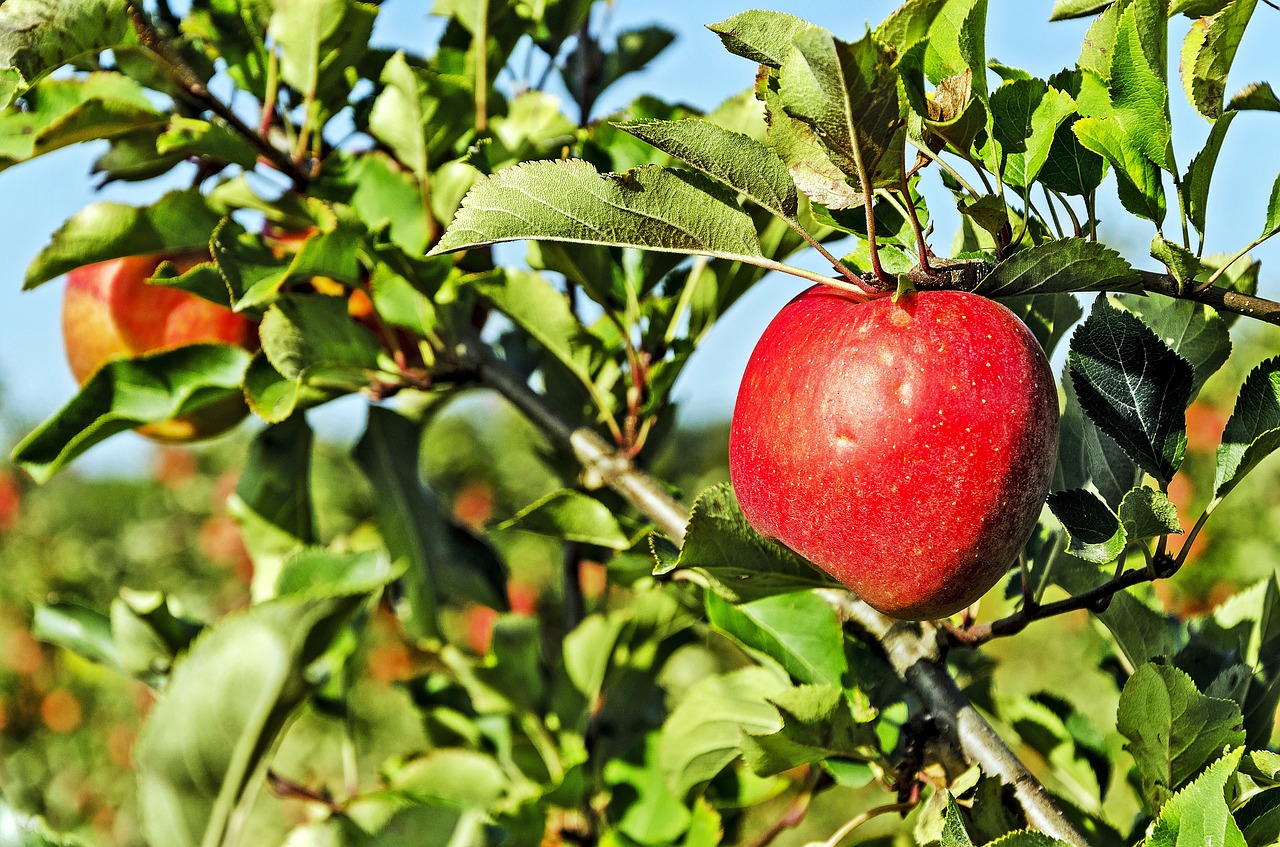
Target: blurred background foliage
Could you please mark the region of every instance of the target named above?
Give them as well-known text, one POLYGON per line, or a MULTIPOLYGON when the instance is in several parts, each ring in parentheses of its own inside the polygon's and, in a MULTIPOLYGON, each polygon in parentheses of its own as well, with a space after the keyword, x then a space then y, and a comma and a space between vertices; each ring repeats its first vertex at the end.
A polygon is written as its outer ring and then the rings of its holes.
MULTIPOLYGON (((140 844, 130 750, 154 695, 144 684, 34 638, 32 603, 57 601, 106 610, 119 588, 164 592, 185 616, 207 622, 249 605, 250 560, 227 506, 248 437, 244 432, 208 446, 157 448, 151 465, 130 476, 92 477, 71 470, 36 488, 12 467, 0 473, 0 688, 0 782, 11 805, 46 817, 52 828, 110 847, 140 844)), ((1083 611, 1035 624, 1023 637, 996 640, 981 653, 960 653, 965 688, 1052 789, 1071 799, 1095 795, 1099 769, 1122 789, 1125 769, 1100 765, 1120 761, 1124 740, 1113 728, 1122 677, 1112 665, 1115 653, 1100 625, 1083 611), (1062 738, 1046 737, 1046 714, 1027 714, 1033 708, 1070 717, 1062 738)), ((509 565, 512 615, 541 617, 552 639, 561 626, 560 543, 506 524, 521 508, 572 480, 572 474, 527 421, 497 395, 480 389, 461 393, 439 408, 424 409, 424 476, 446 501, 455 521, 484 533, 509 565)), ((1269 575, 1280 556, 1280 465, 1270 460, 1215 512, 1185 569, 1154 587, 1166 607, 1184 617, 1203 614, 1240 589, 1269 575)), ((363 775, 375 776, 387 761, 414 753, 446 729, 414 705, 428 668, 392 614, 382 607, 361 636, 362 671, 349 707, 363 775)), ((1280 330, 1241 321, 1234 330, 1235 352, 1189 412, 1189 460, 1171 495, 1186 517, 1199 514, 1213 482, 1213 452, 1237 387, 1251 367, 1280 345, 1280 330)), ((274 766, 282 775, 273 792, 280 827, 305 821, 314 786, 341 783, 344 768, 339 719, 312 705, 292 728, 274 766)), ((352 467, 348 444, 326 443, 318 448, 311 487, 325 542, 371 533, 372 493, 352 467)), ((706 421, 676 431, 655 460, 656 469, 685 492, 696 492, 726 479, 727 421, 706 421)), ((626 588, 649 564, 647 555, 622 553, 600 566, 586 549, 583 583, 588 612, 625 605, 626 588)), ((819 794, 801 827, 778 836, 777 845, 798 845, 829 833, 861 806, 873 805, 878 794, 839 789, 819 794)), ((498 612, 472 605, 445 618, 451 639, 479 656, 488 650, 498 612)), ((746 828, 762 828, 794 799, 780 784, 758 786, 779 796, 754 808, 746 828)), ((1109 790, 1104 811, 1109 820, 1123 820, 1139 809, 1131 791, 1109 790)), ((691 651, 687 662, 671 661, 666 674, 700 676, 708 659, 691 651)), ((898 827, 891 816, 866 827, 866 839, 898 827)), ((282 839, 284 828, 258 837, 282 839)))

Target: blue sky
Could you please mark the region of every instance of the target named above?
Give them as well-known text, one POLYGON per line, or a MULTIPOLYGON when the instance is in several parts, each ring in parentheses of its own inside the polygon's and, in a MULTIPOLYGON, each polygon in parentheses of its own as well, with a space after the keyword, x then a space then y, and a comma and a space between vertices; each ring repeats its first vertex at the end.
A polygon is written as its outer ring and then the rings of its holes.
MULTIPOLYGON (((169 187, 161 182, 115 185, 94 194, 88 168, 103 148, 90 143, 0 173, 0 314, 5 318, 0 343, 0 427, 13 439, 18 421, 32 422, 50 415, 73 395, 75 387, 63 358, 58 316, 62 281, 51 282, 30 293, 20 291, 24 268, 64 219, 95 199, 144 204, 169 187)), ((598 112, 618 107, 645 92, 706 109, 752 84, 754 69, 750 63, 727 53, 705 26, 757 5, 743 0, 617 0, 603 19, 613 31, 656 22, 678 33, 677 42, 649 69, 630 78, 598 106, 598 112)), ((1221 157, 1209 208, 1210 230, 1209 252, 1232 251, 1250 240, 1260 230, 1270 189, 1280 167, 1276 136, 1280 115, 1250 112, 1235 122, 1221 157)), ((777 308, 801 287, 789 278, 771 278, 745 298, 707 340, 676 389, 690 415, 698 417, 727 415, 751 346, 777 308)), ((1044 77, 1073 63, 1088 22, 1047 23, 1050 0, 990 0, 988 56, 1044 77)), ((757 6, 796 14, 849 39, 860 37, 867 21, 876 23, 898 4, 884 0, 794 0, 762 3, 757 6)), ((1260 3, 1229 80, 1228 91, 1270 77, 1279 85, 1273 51, 1280 40, 1280 12, 1260 3)), ((376 43, 422 50, 438 29, 422 12, 428 5, 418 0, 387 0, 375 37, 376 43)), ((1103 235, 1132 259, 1154 268, 1144 249, 1153 232, 1122 213, 1104 185, 1103 235)), ((82 469, 115 472, 142 466, 148 459, 148 442, 125 434, 97 448, 78 463, 82 469)), ((1209 125, 1193 113, 1178 87, 1173 93, 1176 152, 1183 167, 1201 145, 1209 125)), ((361 425, 360 402, 341 404, 321 416, 326 429, 339 435, 355 431, 361 425)), ((1269 243, 1255 254, 1264 261, 1263 295, 1280 296, 1280 274, 1267 266, 1280 257, 1280 249, 1269 243)), ((956 218, 938 214, 941 196, 932 204, 941 234, 934 247, 944 253, 956 218)), ((1174 39, 1186 30, 1183 18, 1174 21, 1174 39)), ((1169 48, 1176 63, 1177 42, 1169 48)))

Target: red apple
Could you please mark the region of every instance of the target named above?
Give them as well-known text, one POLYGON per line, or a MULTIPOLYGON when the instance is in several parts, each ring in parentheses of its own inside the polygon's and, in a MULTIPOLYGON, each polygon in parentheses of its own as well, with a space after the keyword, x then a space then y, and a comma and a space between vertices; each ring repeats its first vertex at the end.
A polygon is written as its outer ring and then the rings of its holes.
MULTIPOLYGON (((148 255, 120 258, 78 268, 68 272, 62 312, 63 338, 71 373, 83 385, 106 361, 203 342, 220 342, 256 348, 256 327, 251 321, 227 308, 181 290, 145 284, 166 258, 185 271, 206 257, 190 254, 179 256, 148 255)), ((202 409, 199 415, 139 427, 139 432, 162 441, 185 441, 214 436, 237 424, 248 412, 242 398, 234 398, 202 409)))
POLYGON ((737 400, 730 435, 730 471, 735 491, 749 523, 763 535, 779 540, 835 577, 877 610, 903 619, 932 619, 951 615, 976 601, 1006 573, 1034 527, 1049 489, 1057 452, 1058 406, 1055 382, 1043 352, 1029 330, 1007 308, 977 295, 951 291, 923 292, 869 301, 820 285, 797 296, 773 319, 750 358, 737 400))

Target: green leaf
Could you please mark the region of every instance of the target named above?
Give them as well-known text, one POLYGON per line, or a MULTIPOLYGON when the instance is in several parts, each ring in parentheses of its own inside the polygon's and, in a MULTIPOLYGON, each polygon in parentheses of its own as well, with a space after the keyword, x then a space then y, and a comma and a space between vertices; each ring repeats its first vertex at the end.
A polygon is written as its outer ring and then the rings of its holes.
POLYGON ((1116 0, 1055 0, 1054 6, 1051 12, 1050 21, 1057 21, 1085 17, 1095 14, 1113 4, 1116 0))
POLYGON ((1196 255, 1188 249, 1157 234, 1153 239, 1150 250, 1151 256, 1161 262, 1168 270, 1172 278, 1181 284, 1190 282, 1195 280, 1202 270, 1202 264, 1196 255))
POLYGON ((1188 217, 1198 233, 1204 234, 1207 221, 1208 196, 1212 177, 1227 132, 1238 112, 1230 111, 1222 115, 1213 125, 1202 149, 1190 162, 1183 180, 1188 209, 1188 217))
POLYGON ((973 71, 972 88, 975 97, 985 103, 987 96, 985 73, 979 72, 987 66, 985 41, 988 0, 948 0, 929 29, 924 67, 930 80, 937 83, 946 78, 957 76, 968 70, 973 71))
POLYGON ((197 415, 219 420, 243 416, 243 397, 240 386, 251 355, 242 348, 223 344, 196 344, 130 359, 116 359, 108 362, 87 381, 76 396, 17 445, 11 456, 39 481, 46 480, 86 450, 117 433, 144 425, 197 415))
POLYGON ((1226 800, 1228 784, 1240 761, 1243 749, 1236 749, 1219 759, 1188 787, 1169 800, 1162 809, 1151 830, 1151 834, 1144 844, 1148 847, 1198 847, 1211 844, 1219 847, 1246 847, 1246 840, 1232 816, 1226 800))
POLYGON ((895 187, 899 181, 904 124, 901 118, 896 76, 891 71, 892 60, 869 34, 855 43, 840 41, 824 30, 814 28, 795 36, 794 48, 781 67, 779 77, 781 98, 787 112, 811 127, 841 170, 856 181, 860 161, 872 188, 895 187))
POLYGON ((1257 0, 1232 0, 1211 16, 1194 21, 1186 37, 1181 55, 1181 70, 1183 86, 1191 103, 1201 115, 1211 120, 1222 117, 1226 80, 1245 30, 1257 4, 1257 0))
POLYGON ((790 55, 795 37, 818 27, 795 16, 780 12, 753 10, 738 14, 720 23, 709 25, 708 29, 717 34, 727 50, 754 62, 778 69, 790 55))
POLYGON ((424 69, 411 67, 402 52, 397 52, 383 67, 381 78, 384 87, 374 102, 369 118, 370 132, 389 147, 399 161, 425 185, 430 179, 432 170, 459 148, 474 124, 474 110, 468 90, 456 82, 424 69))
POLYGON ((1052 357, 1060 341, 1083 316, 1083 310, 1076 297, 1065 293, 1035 295, 1003 299, 1003 303, 1025 323, 1035 336, 1047 357, 1052 357))
POLYGON ((1260 82, 1249 84, 1233 95, 1227 107, 1227 111, 1242 110, 1280 111, 1280 100, 1269 83, 1260 82))
POLYGON ((691 821, 691 813, 680 798, 672 792, 659 765, 660 733, 652 732, 644 737, 643 755, 636 763, 622 758, 613 758, 603 765, 604 779, 613 789, 608 809, 610 818, 617 821, 617 829, 627 837, 641 844, 675 843, 687 830, 691 821))
POLYGON ((878 42, 888 47, 901 56, 913 46, 926 39, 935 20, 949 0, 909 0, 899 6, 874 29, 873 34, 878 42))
POLYGON ((954 797, 947 791, 946 798, 946 808, 943 828, 941 836, 941 847, 974 847, 973 843, 968 834, 959 808, 954 797))
POLYGON ((1228 326, 1215 309, 1187 300, 1178 300, 1153 294, 1141 297, 1125 295, 1115 298, 1121 306, 1139 316, 1145 325, 1150 328, 1163 343, 1192 365, 1193 377, 1191 398, 1195 397, 1208 379, 1226 362, 1232 348, 1228 326))
POLYGON ((51 243, 38 254, 28 268, 23 289, 30 289, 80 266, 120 257, 152 253, 168 253, 207 248, 211 234, 221 218, 197 191, 172 191, 148 207, 135 207, 113 202, 92 203, 69 218, 52 237, 51 243))
POLYGON ((1280 232, 1280 176, 1278 176, 1273 186, 1268 204, 1266 221, 1261 238, 1268 238, 1280 232))
POLYGON ((476 602, 497 609, 506 609, 506 573, 489 546, 448 521, 435 493, 424 485, 419 474, 419 431, 409 420, 386 408, 371 406, 365 432, 355 447, 354 456, 378 495, 375 500, 377 524, 392 561, 407 566, 404 578, 410 630, 415 638, 430 639, 439 638, 437 614, 444 603, 476 602))
POLYGON ((801 683, 839 685, 848 668, 843 646, 843 633, 840 623, 830 605, 818 595, 809 591, 780 594, 736 605, 730 603, 712 591, 705 594, 709 622, 749 647, 764 653, 776 661, 801 683))
POLYGON ((663 724, 659 749, 659 761, 671 790, 682 799, 694 788, 710 780, 741 755, 743 733, 766 734, 778 731, 783 725, 777 710, 766 698, 788 688, 787 683, 762 667, 747 667, 730 673, 706 677, 691 686, 663 724))
POLYGON ((27 85, 32 85, 40 78, 80 56, 99 52, 122 43, 130 33, 123 0, 6 0, 0 9, 0 67, 11 67, 17 70, 27 85))
POLYGON ((727 482, 704 491, 695 502, 678 557, 656 568, 655 573, 665 574, 676 568, 697 568, 710 577, 714 591, 732 604, 796 591, 805 588, 840 587, 834 580, 786 547, 757 533, 746 521, 731 486, 727 482))
POLYGON ((1170 534, 1181 534, 1182 530, 1176 508, 1166 495, 1156 489, 1145 487, 1138 487, 1129 492, 1121 503, 1119 513, 1120 520, 1129 541, 1141 541, 1170 534))
MULTIPOLYGON (((267 34, 280 51, 280 75, 282 80, 307 98, 317 98, 322 105, 342 92, 349 69, 356 65, 366 52, 377 11, 376 6, 351 0, 275 0, 267 34)), ((335 103, 326 110, 332 115, 345 103, 335 103)))
POLYGON ((1068 532, 1069 540, 1067 552, 1086 561, 1102 564, 1115 560, 1123 550, 1126 544, 1125 530, 1117 517, 1100 498, 1086 490, 1074 489, 1050 494, 1048 500, 1049 507, 1068 532))
POLYGON ((838 685, 804 685, 774 693, 769 699, 778 709, 784 724, 777 732, 765 735, 749 734, 742 739, 745 761, 757 775, 767 776, 778 774, 798 766, 823 761, 832 757, 860 760, 876 755, 879 749, 879 740, 872 726, 878 714, 866 701, 865 695, 855 690, 852 701, 838 685))
POLYGON ((1113 510, 1118 509, 1123 498, 1139 481, 1140 472, 1125 450, 1106 434, 1084 413, 1067 369, 1061 381, 1065 397, 1060 424, 1059 452, 1053 485, 1054 491, 1093 486, 1113 510))
POLYGON ((492 757, 475 751, 457 748, 440 748, 404 763, 389 774, 388 783, 390 788, 403 793, 419 802, 437 802, 464 807, 488 808, 498 802, 510 788, 510 781, 499 763, 492 757))
POLYGON ((179 847, 199 847, 222 843, 241 806, 252 797, 266 765, 266 757, 291 714, 312 688, 306 669, 326 649, 342 623, 363 597, 297 598, 266 603, 225 621, 201 635, 174 669, 165 692, 148 715, 135 748, 142 824, 148 842, 179 847))
POLYGON ((50 830, 43 818, 29 816, 16 809, 0 796, 0 836, 4 837, 3 847, 89 847, 87 843, 77 838, 56 834, 50 830))
POLYGON ((611 510, 598 499, 587 494, 569 489, 562 489, 551 493, 529 505, 500 525, 501 529, 516 528, 570 541, 595 545, 615 550, 623 550, 631 547, 631 542, 611 510))
POLYGON ((351 388, 339 388, 332 385, 325 386, 307 383, 304 374, 291 379, 279 373, 272 365, 265 354, 259 351, 251 360, 245 374, 243 387, 246 401, 253 412, 269 424, 277 424, 289 420, 298 411, 320 405, 350 392, 351 388))
POLYGON ((999 263, 976 287, 975 293, 994 298, 1041 294, 1088 291, 1116 291, 1137 290, 1141 289, 1141 278, 1128 262, 1114 250, 1100 243, 1081 238, 1070 238, 1050 241, 1013 254, 999 263))
POLYGON ((731 197, 701 176, 646 166, 620 175, 602 176, 584 160, 528 162, 480 180, 470 190, 448 231, 428 256, 505 241, 536 238, 617 246, 630 246, 666 252, 704 254, 752 264, 765 263, 752 220, 731 197))
POLYGON ((255 436, 242 466, 235 493, 241 504, 301 544, 313 544, 317 542, 311 494, 311 465, 314 435, 304 416, 298 415, 282 423, 266 427, 255 436))
POLYGON ((1217 462, 1214 485, 1215 497, 1222 497, 1235 487, 1243 477, 1280 446, 1280 357, 1272 357, 1254 368, 1244 382, 1232 413, 1224 430, 1222 442, 1217 451, 1217 462))
POLYGON ((1116 118, 1083 118, 1072 124, 1072 130, 1083 146, 1106 159, 1116 171, 1120 199, 1125 209, 1158 225, 1162 224, 1166 213, 1165 194, 1158 167, 1135 146, 1131 138, 1116 118))
POLYGON ((304 595, 309 597, 350 595, 376 592, 398 577, 402 570, 393 566, 384 553, 378 550, 355 552, 337 552, 322 548, 312 547, 298 550, 285 560, 277 580, 276 596, 304 595))
POLYGON ((7 109, 16 95, 22 83, 21 73, 15 67, 0 67, 0 110, 7 109))
POLYGON ((1186 672, 1171 667, 1149 663, 1138 668, 1121 691, 1117 723, 1118 731, 1127 739, 1126 748, 1134 758, 1141 778, 1143 797, 1152 810, 1159 810, 1171 795, 1220 755, 1225 747, 1243 745, 1242 713, 1237 703, 1202 695, 1186 672))
POLYGON ((991 94, 990 104, 995 136, 1004 155, 1002 175, 1006 184, 1026 188, 1033 183, 1048 160, 1059 127, 1077 111, 1075 101, 1068 93, 1059 90, 1038 79, 1020 79, 1004 83, 991 94))
POLYGON ((1110 93, 1115 117, 1125 134, 1126 140, 1137 148, 1141 154, 1164 170, 1172 172, 1173 167, 1168 89, 1164 79, 1163 52, 1164 31, 1167 25, 1163 14, 1158 14, 1159 47, 1153 49, 1148 42, 1148 31, 1144 29, 1144 4, 1136 2, 1122 12, 1116 32, 1115 53, 1111 66, 1110 93))
POLYGON ((30 633, 36 639, 65 648, 91 661, 115 668, 121 667, 120 656, 112 632, 110 619, 101 613, 76 604, 64 602, 35 603, 30 633))
POLYGON ((704 120, 689 119, 680 121, 653 121, 617 125, 623 130, 651 144, 655 147, 691 165, 773 213, 788 220, 794 220, 798 210, 798 199, 795 185, 782 160, 765 145, 740 133, 728 131, 704 120))
POLYGON ((156 138, 155 152, 162 155, 198 156, 211 161, 235 164, 246 170, 250 170, 255 166, 259 153, 248 140, 223 125, 175 115, 170 117, 167 129, 156 138))
POLYGON ((371 371, 377 370, 382 346, 369 329, 351 319, 347 311, 346 298, 311 294, 307 295, 283 295, 265 312, 260 329, 263 352, 274 369, 286 378, 321 388, 354 391, 369 385, 371 371))
POLYGON ((1134 315, 1115 308, 1099 296, 1089 317, 1073 333, 1067 369, 1083 410, 1098 427, 1117 442, 1143 470, 1167 484, 1185 456, 1185 414, 1193 384, 1193 367, 1169 348, 1134 315))
POLYGON ((156 687, 164 674, 170 670, 176 657, 187 650, 192 642, 205 628, 202 624, 176 614, 168 597, 160 591, 141 592, 122 588, 119 596, 110 605, 110 626, 121 668, 156 687))
POLYGON ((1068 119, 1056 131, 1048 156, 1039 176, 1039 181, 1050 190, 1073 196, 1089 196, 1101 183, 1105 175, 1107 164, 1104 158, 1083 145, 1073 129, 1076 119, 1068 119))

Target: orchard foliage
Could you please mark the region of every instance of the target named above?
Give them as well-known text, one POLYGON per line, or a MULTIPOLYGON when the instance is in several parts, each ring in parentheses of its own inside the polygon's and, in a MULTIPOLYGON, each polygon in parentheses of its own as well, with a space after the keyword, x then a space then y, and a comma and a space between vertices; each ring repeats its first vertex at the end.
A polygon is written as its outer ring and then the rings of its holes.
MULTIPOLYGON (((660 26, 608 33, 594 0, 436 0, 443 31, 430 54, 368 47, 380 4, 347 0, 195 0, 179 13, 164 0, 5 0, 0 6, 0 168, 86 141, 102 142, 94 171, 103 183, 164 178, 172 188, 148 207, 96 202, 68 220, 26 270, 27 288, 88 264, 128 255, 203 251, 206 259, 182 273, 165 263, 152 280, 226 305, 259 323, 258 349, 206 344, 112 362, 16 447, 13 459, 41 482, 111 435, 241 395, 259 419, 227 504, 253 565, 244 607, 192 615, 130 571, 108 604, 38 603, 39 635, 148 686, 157 696, 133 747, 141 837, 151 845, 764 845, 805 820, 803 836, 836 844, 865 823, 876 844, 1268 845, 1280 839, 1280 757, 1269 750, 1280 693, 1280 586, 1273 572, 1203 615, 1172 615, 1148 584, 1175 575, 1213 526, 1210 515, 1280 444, 1280 356, 1221 389, 1237 316, 1280 322, 1280 305, 1255 296, 1260 270, 1246 253, 1280 231, 1280 180, 1257 232, 1234 256, 1206 255, 1207 198, 1225 135, 1280 105, 1265 81, 1228 95, 1225 82, 1258 0, 1058 0, 1054 17, 1095 16, 1076 63, 1046 80, 988 58, 985 0, 911 0, 871 29, 852 19, 839 35, 785 14, 751 10, 711 27, 743 59, 743 93, 706 114, 649 96, 610 116, 595 107, 610 85, 652 62, 673 40, 660 26), (672 386, 716 321, 771 270, 879 296, 914 287, 960 288, 1002 300, 1022 316, 1049 354, 1066 342, 1061 449, 1049 505, 1019 564, 974 616, 915 627, 878 618, 791 551, 750 531, 728 486, 707 486, 673 420, 672 386), (324 486, 308 411, 353 393, 368 398, 367 426, 324 486), (1187 420, 1206 384, 1232 395, 1214 438, 1209 499, 1190 514, 1176 496, 1198 459, 1187 420), (1099 241, 1098 194, 1111 191, 1152 241, 1149 267, 1137 268, 1099 241), (1050 616, 1087 609, 1095 626, 1076 666, 1055 672, 1050 616), (1185 96, 1209 123, 1202 150, 1174 152, 1170 99, 1185 96), (962 224, 951 248, 937 251, 927 203, 955 205, 962 224), (402 659, 376 683, 368 653, 390 637, 402 659), (832 278, 788 263, 803 248, 831 262, 832 278), (1181 80, 1168 79, 1170 49, 1181 53, 1181 80)), ((82 843, 0 803, 0 835, 22 845, 82 843)))

